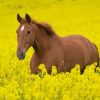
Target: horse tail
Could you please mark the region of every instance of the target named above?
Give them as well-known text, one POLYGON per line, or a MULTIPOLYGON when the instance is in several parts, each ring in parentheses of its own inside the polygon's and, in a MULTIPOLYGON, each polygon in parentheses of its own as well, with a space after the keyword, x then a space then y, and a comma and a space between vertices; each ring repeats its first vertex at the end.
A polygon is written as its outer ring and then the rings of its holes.
MULTIPOLYGON (((98 51, 98 55, 97 66, 95 67, 100 67, 100 60, 99 53, 98 51)), ((97 50, 98 50, 97 46, 93 43, 93 44, 97 50)))
POLYGON ((100 58, 98 58, 97 65, 96 67, 100 67, 100 58))

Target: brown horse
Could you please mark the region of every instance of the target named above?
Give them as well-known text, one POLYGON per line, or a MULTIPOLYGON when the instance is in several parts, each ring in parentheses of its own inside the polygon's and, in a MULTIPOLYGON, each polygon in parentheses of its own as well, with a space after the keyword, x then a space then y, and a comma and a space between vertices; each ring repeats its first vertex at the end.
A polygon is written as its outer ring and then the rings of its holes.
POLYGON ((21 60, 25 58, 25 54, 29 48, 30 47, 32 46, 33 47, 35 51, 31 59, 30 66, 32 74, 33 73, 37 73, 39 72, 38 67, 40 63, 45 64, 47 71, 50 75, 51 71, 51 66, 54 65, 57 67, 57 72, 64 72, 69 71, 77 64, 81 65, 80 66, 81 72, 83 72, 87 64, 88 65, 89 65, 95 62, 99 65, 99 55, 97 47, 87 39, 84 37, 80 35, 74 35, 66 37, 60 37, 52 30, 51 26, 45 23, 40 23, 36 21, 31 19, 31 17, 27 14, 25 15, 25 19, 21 18, 21 17, 18 13, 17 15, 17 19, 20 24, 20 25, 17 30, 17 36, 18 44, 17 53, 17 57, 21 60))

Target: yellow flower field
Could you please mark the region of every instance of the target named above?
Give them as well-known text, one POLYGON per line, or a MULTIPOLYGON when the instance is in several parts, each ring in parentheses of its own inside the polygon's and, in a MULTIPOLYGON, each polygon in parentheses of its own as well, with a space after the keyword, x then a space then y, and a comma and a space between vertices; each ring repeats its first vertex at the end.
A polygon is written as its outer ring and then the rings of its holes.
POLYGON ((61 36, 65 36, 75 34, 79 34, 84 36, 97 45, 99 51, 100 53, 100 1, 98 0, 44 0, 12 0, 0 0, 0 100, 100 100, 100 67, 96 68, 96 73, 95 70, 96 63, 90 66, 87 66, 85 71, 81 76, 80 73, 80 67, 78 64, 73 70, 72 68, 71 72, 61 73, 57 74, 55 66, 52 67, 52 74, 50 75, 47 74, 45 69, 45 65, 40 65, 39 68, 42 69, 42 73, 37 74, 39 75, 30 74, 30 60, 32 55, 34 51, 31 47, 27 53, 25 60, 21 61, 18 60, 16 56, 17 43, 16 34, 16 28, 17 30, 19 24, 17 21, 16 17, 17 13, 19 13, 24 17, 26 13, 31 14, 32 18, 40 22, 42 21, 47 22, 52 25, 53 29, 55 30, 57 34, 61 36))

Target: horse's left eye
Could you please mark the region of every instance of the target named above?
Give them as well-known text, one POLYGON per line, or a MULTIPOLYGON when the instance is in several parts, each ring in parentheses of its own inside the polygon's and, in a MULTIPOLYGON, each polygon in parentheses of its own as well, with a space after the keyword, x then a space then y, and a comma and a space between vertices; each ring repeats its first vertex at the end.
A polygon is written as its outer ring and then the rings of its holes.
POLYGON ((26 33, 30 34, 30 31, 29 31, 26 33))

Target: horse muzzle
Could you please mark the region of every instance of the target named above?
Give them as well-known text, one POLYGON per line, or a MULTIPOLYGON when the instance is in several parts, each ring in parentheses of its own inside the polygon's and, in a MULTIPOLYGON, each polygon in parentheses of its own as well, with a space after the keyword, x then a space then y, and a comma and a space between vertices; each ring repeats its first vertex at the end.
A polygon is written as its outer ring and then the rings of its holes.
POLYGON ((19 60, 23 60, 25 57, 25 52, 17 52, 17 56, 19 60))

